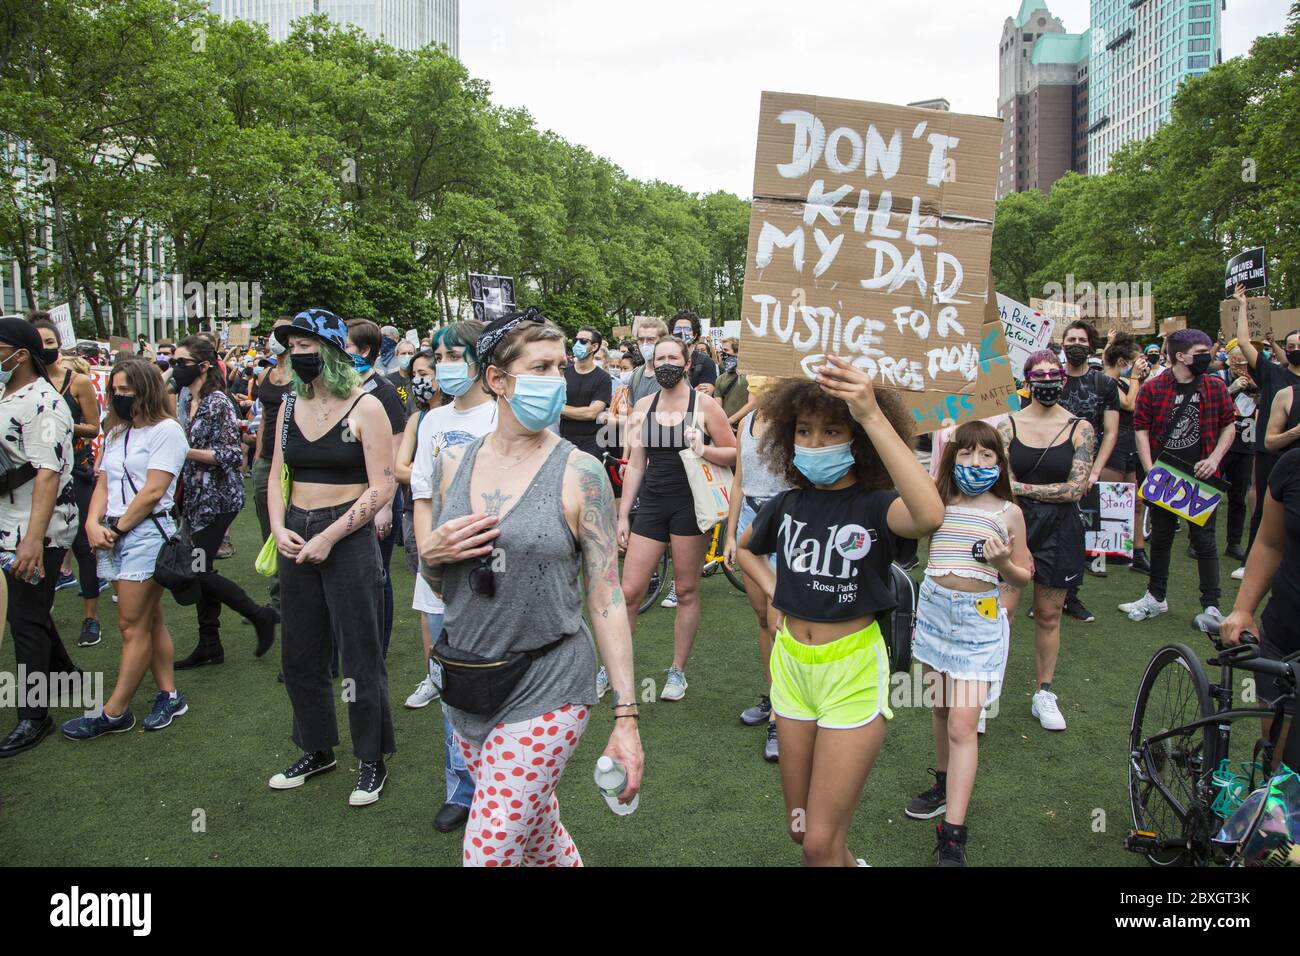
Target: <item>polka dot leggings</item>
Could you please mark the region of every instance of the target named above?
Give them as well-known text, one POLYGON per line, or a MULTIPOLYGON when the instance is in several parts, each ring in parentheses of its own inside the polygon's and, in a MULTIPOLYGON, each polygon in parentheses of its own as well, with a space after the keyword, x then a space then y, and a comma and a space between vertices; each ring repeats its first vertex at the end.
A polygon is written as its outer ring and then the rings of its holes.
POLYGON ((463 844, 465 866, 582 866, 580 854, 559 818, 559 809, 555 791, 563 770, 579 742, 589 718, 589 707, 571 704, 529 720, 496 725, 481 747, 455 737, 476 784, 463 844))

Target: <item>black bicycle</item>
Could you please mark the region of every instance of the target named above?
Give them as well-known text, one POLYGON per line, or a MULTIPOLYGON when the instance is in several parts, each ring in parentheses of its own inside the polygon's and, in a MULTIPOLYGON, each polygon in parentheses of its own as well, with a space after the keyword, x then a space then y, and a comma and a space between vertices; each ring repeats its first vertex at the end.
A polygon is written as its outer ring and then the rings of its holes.
POLYGON ((1245 792, 1249 794, 1269 778, 1286 705, 1295 700, 1300 651, 1280 661, 1260 658, 1256 635, 1242 632, 1242 644, 1228 648, 1218 639, 1218 620, 1199 614, 1192 628, 1212 638, 1218 653, 1207 662, 1221 671, 1218 683, 1210 683, 1198 655, 1184 644, 1168 644, 1157 651, 1148 665, 1139 687, 1129 737, 1129 792, 1134 828, 1125 841, 1126 848, 1144 855, 1158 866, 1226 864, 1232 848, 1217 847, 1213 840, 1224 819, 1214 807, 1226 783, 1219 772, 1221 762, 1230 759, 1230 729, 1240 719, 1272 719, 1270 736, 1257 738, 1252 750, 1245 792), (1233 671, 1249 671, 1262 677, 1279 679, 1284 690, 1270 707, 1233 708, 1233 671))

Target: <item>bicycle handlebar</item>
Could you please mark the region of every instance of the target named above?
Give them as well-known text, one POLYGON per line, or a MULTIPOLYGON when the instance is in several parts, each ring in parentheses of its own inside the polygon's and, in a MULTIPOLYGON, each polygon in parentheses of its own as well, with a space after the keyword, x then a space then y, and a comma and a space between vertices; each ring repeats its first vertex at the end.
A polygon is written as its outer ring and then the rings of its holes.
POLYGON ((1259 657, 1259 637, 1250 631, 1243 631, 1239 634, 1241 642, 1238 646, 1227 646, 1219 639, 1219 620, 1201 613, 1195 617, 1192 623, 1192 628, 1210 637, 1219 653, 1218 657, 1211 662, 1264 675, 1299 681, 1300 676, 1297 672, 1296 654, 1281 661, 1259 657))

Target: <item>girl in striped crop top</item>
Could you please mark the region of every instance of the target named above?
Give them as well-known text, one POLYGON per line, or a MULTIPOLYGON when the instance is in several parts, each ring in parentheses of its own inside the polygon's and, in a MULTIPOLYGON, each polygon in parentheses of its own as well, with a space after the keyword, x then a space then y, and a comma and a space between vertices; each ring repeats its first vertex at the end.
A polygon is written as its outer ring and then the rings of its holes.
POLYGON ((944 449, 936 482, 945 506, 944 524, 931 536, 928 563, 919 595, 912 656, 924 664, 924 680, 935 685, 942 679, 943 694, 934 707, 932 720, 936 757, 936 784, 910 801, 905 812, 912 818, 927 819, 946 814, 938 828, 939 865, 965 865, 966 818, 978 757, 978 727, 983 709, 998 697, 1009 651, 1010 621, 1000 599, 999 577, 1006 587, 1023 588, 1033 577, 1022 510, 1014 503, 1006 454, 997 431, 977 420, 960 426, 944 449))

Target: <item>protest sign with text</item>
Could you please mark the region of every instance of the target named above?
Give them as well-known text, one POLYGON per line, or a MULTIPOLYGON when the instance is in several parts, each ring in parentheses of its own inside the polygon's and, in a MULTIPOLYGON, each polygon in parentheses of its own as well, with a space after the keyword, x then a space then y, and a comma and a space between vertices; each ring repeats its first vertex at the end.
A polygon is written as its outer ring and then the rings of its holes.
POLYGON ((1264 247, 1258 247, 1243 252, 1229 260, 1225 271, 1224 288, 1224 298, 1233 297, 1236 284, 1242 284, 1247 291, 1263 289, 1267 288, 1265 253, 1264 247))
POLYGON ((752 374, 811 378, 828 353, 841 355, 867 371, 878 386, 898 389, 920 432, 934 431, 946 416, 958 421, 996 414, 1007 406, 998 396, 1012 381, 1001 327, 989 287, 992 222, 1001 120, 833 98, 766 92, 762 96, 742 317, 741 371, 752 374))
POLYGON ((1160 326, 1160 335, 1163 337, 1174 331, 1182 330, 1187 328, 1187 316, 1173 316, 1162 320, 1160 326))
POLYGON ((1131 557, 1134 545, 1135 509, 1135 484, 1120 482, 1097 482, 1079 504, 1085 527, 1085 548, 1088 553, 1116 555, 1131 557))
POLYGON ((468 277, 471 303, 476 320, 489 323, 515 308, 514 286, 514 278, 505 276, 469 273, 468 277))
POLYGON ((1014 378, 1024 380, 1023 365, 1029 355, 1038 350, 1046 348, 1050 342, 1054 324, 1052 319, 1037 310, 997 293, 998 310, 1007 341, 1008 353, 1014 378))
POLYGON ((1155 505, 1199 525, 1204 525, 1222 500, 1226 490, 1226 484, 1215 478, 1201 479, 1195 476, 1192 464, 1161 455, 1147 474, 1139 489, 1139 496, 1149 504, 1155 505))
MULTIPOLYGON (((1271 314, 1270 300, 1265 297, 1251 297, 1247 299, 1247 316, 1250 339, 1254 342, 1263 342, 1270 336, 1271 314)), ((1239 304, 1234 298, 1221 301, 1220 314, 1220 325, 1225 341, 1236 337, 1239 308, 1239 304)))

